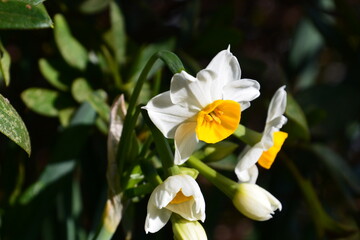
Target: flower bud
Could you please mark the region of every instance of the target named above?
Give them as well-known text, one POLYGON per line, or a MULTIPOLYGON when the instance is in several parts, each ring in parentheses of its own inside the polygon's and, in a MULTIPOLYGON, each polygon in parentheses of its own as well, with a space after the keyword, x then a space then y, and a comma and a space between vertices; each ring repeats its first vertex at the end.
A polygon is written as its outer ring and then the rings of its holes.
POLYGON ((281 211, 282 206, 280 202, 272 195, 269 192, 255 184, 244 183, 239 184, 236 192, 232 200, 236 208, 243 214, 247 217, 254 220, 261 221, 269 220, 272 216, 275 210, 279 209, 281 211))
POLYGON ((172 219, 172 227, 174 235, 174 240, 207 240, 207 236, 205 231, 201 224, 197 221, 189 221, 179 216, 180 215, 173 214, 172 219))

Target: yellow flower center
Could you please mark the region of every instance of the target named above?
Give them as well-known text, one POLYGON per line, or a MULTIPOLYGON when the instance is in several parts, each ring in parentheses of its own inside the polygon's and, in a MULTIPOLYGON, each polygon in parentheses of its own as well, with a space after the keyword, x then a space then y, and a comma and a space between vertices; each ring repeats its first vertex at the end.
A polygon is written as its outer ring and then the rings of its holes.
POLYGON ((273 142, 274 142, 273 146, 266 151, 263 152, 259 160, 258 161, 259 165, 269 170, 274 161, 284 142, 288 135, 286 132, 278 131, 279 132, 274 132, 273 137, 273 142))
POLYGON ((194 198, 192 197, 194 196, 186 196, 183 194, 181 188, 180 190, 176 195, 174 198, 169 204, 179 204, 184 202, 189 201, 194 198))
POLYGON ((240 121, 241 115, 241 109, 240 104, 234 101, 230 100, 217 100, 212 103, 208 105, 198 113, 197 117, 197 121, 196 132, 198 139, 208 143, 215 143, 220 141, 226 138, 236 131, 237 128, 240 121))

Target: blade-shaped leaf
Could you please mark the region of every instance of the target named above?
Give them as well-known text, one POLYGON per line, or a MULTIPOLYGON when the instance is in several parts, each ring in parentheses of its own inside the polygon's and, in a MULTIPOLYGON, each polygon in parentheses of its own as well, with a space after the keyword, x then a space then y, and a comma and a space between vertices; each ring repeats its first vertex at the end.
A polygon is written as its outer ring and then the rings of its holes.
POLYGON ((35 112, 39 114, 44 115, 50 117, 54 117, 58 116, 60 110, 72 106, 72 101, 67 95, 59 93, 59 92, 51 90, 39 88, 30 88, 21 93, 21 97, 26 106, 35 112))
POLYGON ((331 174, 335 180, 339 180, 347 183, 352 189, 358 193, 360 193, 360 179, 346 163, 344 159, 331 149, 325 145, 317 144, 312 144, 311 148, 328 169, 331 174))
POLYGON ((25 125, 21 118, 16 111, 12 106, 7 99, 0 95, 0 132, 1 132, 8 137, 27 152, 29 156, 31 152, 31 147, 29 134, 25 125))
POLYGON ((110 3, 110 9, 111 29, 112 41, 111 41, 115 56, 116 59, 119 64, 123 63, 125 60, 125 50, 126 38, 124 22, 123 16, 120 9, 117 4, 114 1, 110 3))
POLYGON ((287 117, 291 120, 284 128, 288 132, 290 137, 298 137, 302 139, 307 140, 310 138, 310 134, 307 122, 304 114, 300 106, 292 96, 292 95, 288 93, 287 96, 287 104, 285 113, 287 117), (293 123, 295 124, 290 124, 293 123))
POLYGON ((46 10, 43 4, 37 4, 42 1, 0 1, 0 28, 7 29, 32 29, 53 27, 53 23, 46 10))
POLYGON ((0 42, 0 80, 3 79, 5 83, 5 84, 7 87, 10 83, 10 73, 9 73, 11 61, 9 53, 6 50, 3 45, 1 41, 0 42))
POLYGON ((88 58, 86 49, 82 46, 78 40, 71 35, 70 29, 65 19, 61 14, 57 14, 54 18, 55 24, 54 34, 56 43, 61 54, 65 61, 71 66, 80 70, 84 70, 86 67, 88 58))

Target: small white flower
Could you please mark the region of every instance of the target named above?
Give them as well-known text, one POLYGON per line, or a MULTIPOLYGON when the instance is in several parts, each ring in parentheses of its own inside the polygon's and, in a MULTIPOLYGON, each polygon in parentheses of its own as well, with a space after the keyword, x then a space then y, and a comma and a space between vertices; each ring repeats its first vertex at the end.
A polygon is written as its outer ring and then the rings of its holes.
POLYGON ((215 143, 220 141, 231 135, 237 128, 240 120, 241 112, 250 106, 250 102, 259 96, 259 84, 257 81, 248 79, 241 79, 241 71, 240 66, 235 56, 228 49, 220 52, 214 57, 206 69, 202 70, 194 77, 183 71, 174 75, 171 81, 170 91, 164 92, 152 98, 144 108, 148 111, 150 118, 160 131, 168 138, 174 138, 175 142, 175 157, 174 162, 178 165, 183 163, 188 159, 195 149, 199 140, 209 143, 215 143))
POLYGON ((175 175, 169 177, 161 184, 155 188, 150 197, 147 208, 147 214, 145 224, 145 230, 147 234, 149 232, 154 233, 161 229, 168 221, 172 213, 176 213, 186 220, 193 221, 199 220, 204 221, 205 219, 205 202, 200 189, 196 181, 191 177, 187 175, 175 175))
POLYGON ((272 195, 269 192, 255 184, 245 183, 240 183, 238 187, 237 192, 233 199, 233 203, 238 210, 247 217, 254 220, 261 221, 269 220, 278 208, 280 212, 282 208, 281 203, 272 195))
POLYGON ((280 131, 281 127, 287 122, 287 118, 283 115, 285 111, 286 107, 286 91, 284 90, 285 86, 282 86, 277 90, 272 99, 269 106, 265 127, 261 141, 256 144, 238 158, 240 159, 235 169, 235 172, 240 182, 246 182, 255 183, 258 175, 258 170, 256 164, 257 161, 262 167, 269 169, 274 161, 284 142, 288 135, 287 133, 280 131))

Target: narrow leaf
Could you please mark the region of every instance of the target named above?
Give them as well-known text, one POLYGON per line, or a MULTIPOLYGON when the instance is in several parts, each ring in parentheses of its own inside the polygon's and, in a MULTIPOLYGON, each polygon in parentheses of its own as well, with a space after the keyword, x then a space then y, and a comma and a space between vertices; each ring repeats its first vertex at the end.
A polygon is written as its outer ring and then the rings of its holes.
POLYGON ((25 125, 21 118, 16 111, 12 106, 7 99, 0 95, 0 132, 1 132, 26 151, 30 156, 31 152, 31 147, 29 134, 25 125))
POLYGON ((3 45, 1 41, 0 42, 0 80, 3 79, 4 79, 5 84, 7 87, 10 83, 10 67, 11 61, 9 53, 6 50, 3 45))
POLYGON ((35 3, 31 3, 30 1, 0 1, 0 29, 32 29, 53 27, 53 23, 46 10, 43 4, 36 4, 41 1, 32 1, 35 3))
POLYGON ((173 74, 178 73, 179 73, 183 70, 185 70, 185 69, 181 61, 177 55, 172 52, 164 50, 165 51, 160 51, 158 54, 159 58, 164 62, 173 74))
POLYGON ((125 59, 126 36, 125 32, 125 28, 123 16, 119 7, 114 0, 110 4, 110 15, 111 25, 112 45, 115 55, 116 61, 117 59, 118 64, 120 64, 124 63, 125 59))
POLYGON ((346 163, 345 159, 344 159, 335 152, 328 147, 324 145, 318 144, 312 144, 311 148, 328 169, 329 171, 336 181, 346 182, 355 192, 360 193, 360 179, 354 172, 346 163))
POLYGON ((71 32, 67 23, 65 19, 62 15, 58 14, 54 16, 55 23, 54 36, 58 48, 62 56, 67 63, 71 66, 80 70, 84 70, 86 67, 88 58, 86 49, 82 46, 78 40, 72 36, 71 32))
POLYGON ((310 138, 310 134, 307 122, 304 114, 300 106, 292 96, 292 95, 288 93, 287 96, 287 104, 285 113, 287 117, 292 121, 286 125, 285 125, 284 129, 288 132, 290 137, 298 137, 302 139, 307 140, 310 138), (291 122, 295 123, 292 126, 291 122))

